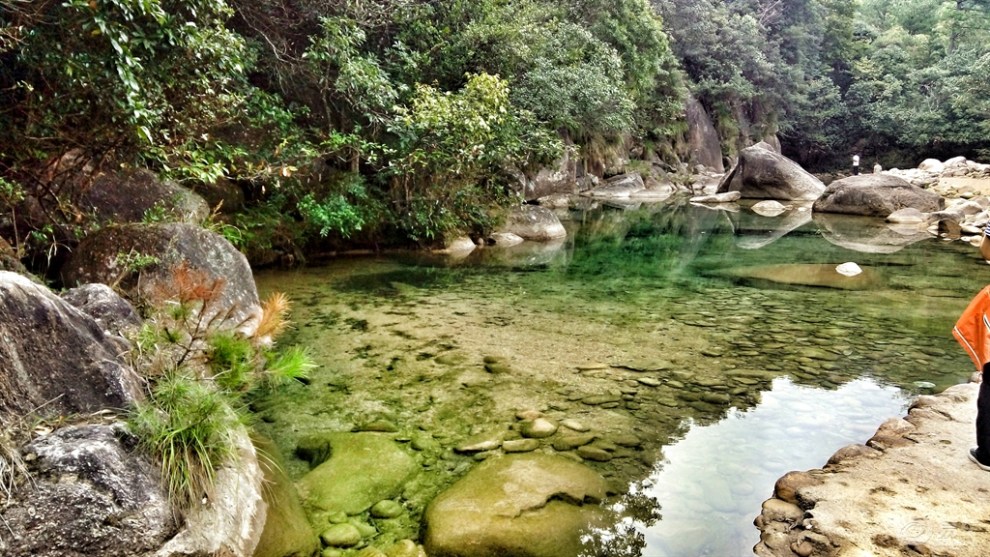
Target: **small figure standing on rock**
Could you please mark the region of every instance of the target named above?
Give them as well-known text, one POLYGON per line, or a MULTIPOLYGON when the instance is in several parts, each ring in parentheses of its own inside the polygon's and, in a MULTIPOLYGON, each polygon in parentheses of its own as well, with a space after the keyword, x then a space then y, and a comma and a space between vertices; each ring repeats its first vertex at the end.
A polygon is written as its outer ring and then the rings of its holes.
MULTIPOLYGON (((953 329, 953 335, 965 350, 981 373, 981 382, 977 402, 976 435, 977 446, 968 450, 968 458, 984 471, 990 471, 990 378, 987 373, 990 368, 990 285, 982 289, 966 308, 953 329)), ((990 224, 987 225, 981 249, 989 244, 990 224)))
POLYGON ((878 162, 874 163, 873 172, 875 174, 880 174, 882 171, 882 165, 878 162))
POLYGON ((857 153, 852 156, 852 175, 860 175, 860 155, 857 153))

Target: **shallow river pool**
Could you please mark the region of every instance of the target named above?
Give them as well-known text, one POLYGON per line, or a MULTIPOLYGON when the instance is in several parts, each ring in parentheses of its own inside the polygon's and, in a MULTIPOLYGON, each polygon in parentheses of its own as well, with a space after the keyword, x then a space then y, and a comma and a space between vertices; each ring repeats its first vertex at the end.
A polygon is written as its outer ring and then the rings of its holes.
MULTIPOLYGON (((668 557, 749 555, 759 535, 752 523, 777 478, 789 471, 820 467, 840 446, 865 442, 885 418, 902 415, 913 395, 938 391, 968 378, 972 366, 950 335, 952 324, 970 299, 990 278, 990 270, 971 245, 937 239, 917 230, 890 228, 875 219, 812 215, 798 207, 778 217, 761 217, 745 207, 728 210, 695 206, 681 200, 658 205, 622 208, 603 206, 559 213, 570 235, 563 242, 477 250, 466 258, 403 255, 338 259, 300 270, 259 272, 257 278, 261 292, 284 291, 293 301, 293 329, 280 342, 308 346, 319 366, 308 383, 292 385, 255 402, 261 429, 275 440, 293 478, 309 469, 293 452, 300 438, 322 431, 392 431, 420 453, 425 474, 401 495, 409 518, 378 532, 382 542, 418 536, 420 513, 429 500, 488 454, 453 450, 488 435, 516 436, 517 415, 534 409, 558 423, 578 424, 595 435, 598 453, 577 453, 614 485, 618 507, 628 512, 624 536, 611 536, 616 554, 668 557), (835 272, 838 264, 855 263, 863 272, 851 277, 835 272)), ((554 452, 548 441, 537 450, 554 452)))

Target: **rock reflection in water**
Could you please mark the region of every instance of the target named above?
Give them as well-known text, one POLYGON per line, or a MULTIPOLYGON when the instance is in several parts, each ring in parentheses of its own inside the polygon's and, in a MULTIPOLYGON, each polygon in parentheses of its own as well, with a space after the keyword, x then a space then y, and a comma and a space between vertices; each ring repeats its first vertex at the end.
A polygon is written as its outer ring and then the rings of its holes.
POLYGON ((897 388, 880 385, 869 379, 854 380, 832 391, 796 385, 785 377, 774 380, 772 390, 764 393, 760 405, 745 411, 732 410, 726 418, 716 424, 692 427, 682 440, 664 449, 665 458, 646 482, 643 491, 659 501, 663 510, 663 518, 651 526, 641 528, 646 542, 642 557, 728 557, 753 555, 750 549, 758 542, 759 533, 752 523, 763 501, 771 496, 775 480, 787 472, 820 467, 836 450, 848 444, 865 442, 885 418, 904 414, 907 400, 897 388))

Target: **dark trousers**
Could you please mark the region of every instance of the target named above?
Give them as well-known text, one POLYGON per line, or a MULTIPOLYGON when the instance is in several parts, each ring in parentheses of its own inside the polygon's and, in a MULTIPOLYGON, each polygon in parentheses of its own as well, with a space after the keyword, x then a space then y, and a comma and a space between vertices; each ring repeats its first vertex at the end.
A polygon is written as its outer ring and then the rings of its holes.
POLYGON ((990 463, 990 374, 987 373, 990 368, 990 363, 984 365, 982 381, 981 381, 977 403, 976 436, 977 444, 978 448, 977 453, 977 458, 984 463, 990 463))

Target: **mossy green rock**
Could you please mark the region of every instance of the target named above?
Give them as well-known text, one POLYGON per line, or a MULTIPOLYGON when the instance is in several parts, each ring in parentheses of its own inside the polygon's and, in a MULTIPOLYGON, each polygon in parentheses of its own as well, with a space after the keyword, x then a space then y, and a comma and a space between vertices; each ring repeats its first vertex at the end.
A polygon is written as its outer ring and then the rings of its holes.
POLYGON ((580 534, 600 517, 602 510, 597 504, 604 498, 607 485, 603 478, 586 466, 562 457, 538 453, 510 455, 485 461, 431 502, 425 513, 426 529, 424 546, 431 557, 492 557, 506 555, 517 557, 572 557, 581 553, 580 534))
POLYGON ((399 517, 403 512, 403 506, 392 500, 382 500, 375 504, 371 509, 371 515, 376 518, 383 518, 387 519, 399 517))
POLYGON ((333 525, 321 534, 321 538, 324 544, 331 547, 352 547, 360 543, 362 539, 361 532, 354 525, 347 523, 333 525))
POLYGON ((252 557, 303 557, 315 554, 319 548, 319 539, 308 521, 294 486, 284 471, 285 467, 277 460, 278 451, 274 444, 268 439, 255 434, 253 441, 258 450, 266 455, 269 460, 262 466, 267 484, 262 491, 263 498, 268 507, 266 522, 259 542, 252 557))
POLYGON ((299 481, 298 489, 310 514, 341 511, 351 515, 362 513, 381 500, 393 498, 400 493, 404 484, 418 468, 414 458, 387 434, 371 433, 329 433, 324 436, 329 447, 328 458, 299 481))

